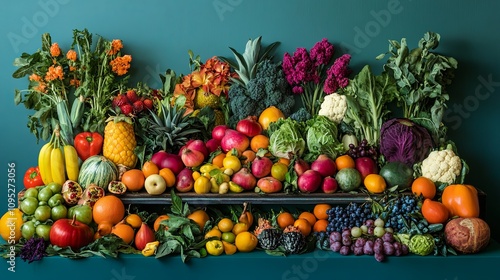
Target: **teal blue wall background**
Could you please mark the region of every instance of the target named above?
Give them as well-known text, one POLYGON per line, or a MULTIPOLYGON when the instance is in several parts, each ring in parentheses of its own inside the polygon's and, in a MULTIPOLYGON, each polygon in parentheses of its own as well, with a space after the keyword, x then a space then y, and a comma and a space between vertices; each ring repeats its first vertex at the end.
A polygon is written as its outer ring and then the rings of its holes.
POLYGON ((41 46, 40 36, 47 31, 66 50, 70 44, 73 29, 88 28, 90 32, 101 35, 109 39, 120 38, 124 41, 125 52, 132 55, 133 78, 155 87, 161 86, 158 74, 170 68, 179 73, 188 73, 188 49, 200 55, 203 60, 215 55, 231 56, 228 46, 243 50, 247 40, 262 35, 264 44, 276 41, 281 42, 277 55, 282 56, 284 52, 292 52, 298 47, 309 48, 323 38, 328 38, 342 52, 352 53, 351 65, 355 73, 367 63, 380 72, 382 62, 375 60, 375 56, 388 50, 388 39, 399 40, 405 36, 410 46, 415 46, 426 31, 441 33, 441 44, 437 51, 459 60, 459 67, 451 92, 448 114, 445 120, 450 129, 449 135, 457 144, 460 154, 471 166, 467 181, 487 192, 487 219, 497 240, 500 235, 500 212, 498 178, 500 151, 498 147, 500 115, 498 108, 500 104, 500 54, 498 50, 500 39, 498 34, 500 1, 439 1, 383 0, 371 1, 351 0, 347 1, 315 0, 174 0, 110 1, 41 0, 37 1, 19 0, 4 2, 0 11, 0 125, 2 131, 0 150, 0 213, 6 211, 8 164, 15 163, 17 191, 22 188, 22 175, 29 166, 36 165, 38 151, 42 143, 37 144, 34 136, 30 134, 26 126, 28 111, 22 106, 15 106, 13 101, 14 89, 24 89, 28 81, 12 79, 11 74, 15 69, 12 65, 13 60, 24 52, 32 53, 41 46))

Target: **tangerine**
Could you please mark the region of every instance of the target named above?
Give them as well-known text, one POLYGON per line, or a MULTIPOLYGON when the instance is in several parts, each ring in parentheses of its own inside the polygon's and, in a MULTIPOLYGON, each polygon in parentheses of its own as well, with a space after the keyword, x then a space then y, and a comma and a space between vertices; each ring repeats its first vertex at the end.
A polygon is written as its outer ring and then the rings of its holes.
POLYGON ((101 224, 106 222, 114 225, 121 221, 124 217, 125 213, 125 208, 123 202, 117 197, 113 195, 105 195, 97 200, 92 208, 92 212, 93 218, 96 224, 101 224))
POLYGON ((225 232, 229 232, 233 229, 234 225, 233 221, 231 219, 227 218, 224 218, 220 220, 217 225, 220 231, 224 233, 225 232))
POLYGON ((245 231, 238 234, 235 239, 235 244, 237 248, 238 251, 245 252, 250 252, 254 250, 257 247, 258 241, 257 237, 252 233, 247 231, 245 231))
POLYGON ((335 159, 335 163, 337 167, 337 170, 340 170, 344 168, 355 168, 355 162, 353 158, 349 155, 347 154, 339 156, 335 159))
MULTIPOLYGON (((160 227, 162 221, 164 220, 168 220, 170 217, 166 214, 162 214, 164 215, 159 215, 155 220, 153 227, 155 231, 159 231, 158 230, 160 227)), ((165 229, 167 229, 169 228, 165 226, 165 229)))
POLYGON ((145 177, 144 173, 139 169, 132 169, 125 171, 122 176, 121 180, 126 186, 128 191, 138 191, 142 189, 144 187, 145 177))
POLYGON ((7 211, 1 218, 0 221, 0 236, 6 241, 14 240, 14 242, 18 242, 22 235, 21 232, 21 227, 23 224, 23 213, 20 209, 16 208, 7 211))
POLYGON ((436 187, 434 182, 428 178, 426 177, 421 176, 421 177, 416 178, 411 185, 412 193, 418 196, 422 195, 425 198, 433 199, 435 197, 436 193, 436 187))
POLYGON ((422 214, 427 221, 432 224, 445 223, 448 219, 450 214, 448 209, 445 205, 440 202, 431 200, 432 199, 426 198, 423 203, 421 209, 422 214))
POLYGON ((278 162, 282 163, 288 166, 289 166, 291 161, 290 160, 290 159, 282 157, 281 156, 278 160, 278 162))
POLYGON ((159 175, 162 176, 166 183, 169 188, 174 186, 176 182, 176 177, 172 170, 169 168, 163 168, 159 171, 159 175))
POLYGON ((196 210, 187 216, 187 218, 193 220, 199 227, 202 232, 203 232, 206 222, 210 219, 207 213, 202 209, 197 209, 199 210, 196 210))
POLYGON ((159 168, 156 164, 151 161, 145 161, 143 165, 141 170, 146 178, 150 175, 153 174, 158 174, 159 172, 159 168))
POLYGON ((235 224, 234 225, 231 232, 237 236, 238 235, 243 232, 248 231, 249 227, 250 226, 245 223, 239 222, 235 224))
POLYGON ((301 232, 304 236, 308 236, 311 232, 312 230, 312 226, 309 222, 309 221, 303 218, 299 218, 294 222, 293 226, 297 227, 301 232))
POLYGON ((250 144, 251 150, 257 153, 260 150, 258 149, 263 149, 267 150, 269 146, 269 139, 267 136, 260 134, 253 137, 252 138, 250 142, 250 144))
POLYGON ((286 118, 281 110, 274 106, 270 106, 263 111, 262 112, 259 116, 258 121, 261 126, 262 126, 263 130, 267 130, 270 124, 270 123, 275 122, 279 119, 282 118, 286 118))
POLYGON ((333 207, 329 204, 323 203, 319 203, 321 204, 316 204, 313 210, 313 212, 315 216, 318 220, 323 219, 327 220, 328 218, 328 216, 327 211, 333 207))
POLYGON ((125 218, 125 222, 127 223, 135 229, 141 227, 142 223, 143 222, 141 217, 139 215, 135 214, 130 214, 125 218))
POLYGON ((113 227, 111 232, 121 238, 126 244, 130 244, 134 239, 135 235, 134 229, 129 225, 125 223, 119 223, 113 227))
POLYGON ((385 179, 380 175, 378 174, 370 174, 365 177, 364 181, 364 185, 369 192, 372 193, 376 194, 384 192, 387 186, 385 179))
POLYGON ((327 232, 328 220, 322 219, 318 219, 314 225, 313 228, 313 232, 327 232))
POLYGON ((246 164, 252 162, 256 157, 256 153, 252 150, 245 150, 242 154, 242 158, 241 160, 242 164, 246 164))
POLYGON ((226 156, 226 154, 222 153, 221 153, 217 155, 213 158, 211 163, 215 165, 220 168, 224 167, 223 166, 223 161, 226 156))
POLYGON ((295 221, 295 219, 291 213, 287 212, 282 212, 276 217, 277 223, 281 229, 283 229, 290 225, 293 225, 295 221))
POLYGON ((310 212, 304 211, 299 215, 298 219, 304 219, 308 221, 311 226, 313 226, 317 220, 314 214, 310 212))

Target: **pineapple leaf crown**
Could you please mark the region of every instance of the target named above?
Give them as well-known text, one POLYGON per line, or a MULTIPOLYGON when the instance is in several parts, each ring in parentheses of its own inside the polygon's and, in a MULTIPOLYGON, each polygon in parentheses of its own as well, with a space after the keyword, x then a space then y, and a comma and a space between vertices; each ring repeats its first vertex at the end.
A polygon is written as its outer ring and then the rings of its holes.
POLYGON ((232 81, 244 87, 248 84, 248 82, 256 77, 257 70, 260 64, 263 60, 268 58, 275 49, 278 46, 279 42, 274 42, 262 49, 261 42, 262 36, 260 36, 255 39, 249 39, 246 45, 245 50, 242 54, 235 50, 234 48, 230 47, 229 48, 235 56, 236 64, 227 58, 221 56, 220 58, 230 64, 230 66, 234 68, 236 73, 238 74, 238 78, 231 78, 232 81))

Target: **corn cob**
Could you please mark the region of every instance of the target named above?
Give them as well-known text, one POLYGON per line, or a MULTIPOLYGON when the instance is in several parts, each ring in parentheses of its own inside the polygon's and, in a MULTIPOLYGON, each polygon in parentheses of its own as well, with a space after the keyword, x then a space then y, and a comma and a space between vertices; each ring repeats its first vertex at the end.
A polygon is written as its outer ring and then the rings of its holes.
POLYGON ((52 146, 52 142, 49 142, 42 146, 40 150, 38 158, 38 163, 40 174, 42 178, 43 183, 46 185, 52 182, 51 165, 51 153, 53 148, 52 146))
POLYGON ((63 149, 64 153, 64 159, 67 178, 74 181, 78 180, 79 170, 79 160, 75 147, 71 145, 67 144, 65 144, 63 149))

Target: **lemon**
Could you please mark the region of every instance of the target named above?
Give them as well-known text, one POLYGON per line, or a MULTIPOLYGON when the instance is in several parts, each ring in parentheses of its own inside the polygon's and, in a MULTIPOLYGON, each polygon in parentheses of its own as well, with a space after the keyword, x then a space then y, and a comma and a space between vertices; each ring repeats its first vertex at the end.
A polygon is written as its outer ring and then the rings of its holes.
POLYGON ((236 193, 240 193, 244 191, 244 189, 242 187, 235 183, 231 181, 229 181, 229 190, 232 192, 236 193))
POLYGON ((204 176, 201 176, 197 178, 194 183, 194 189, 195 193, 200 194, 204 194, 209 193, 212 187, 212 185, 209 178, 208 178, 204 176))

